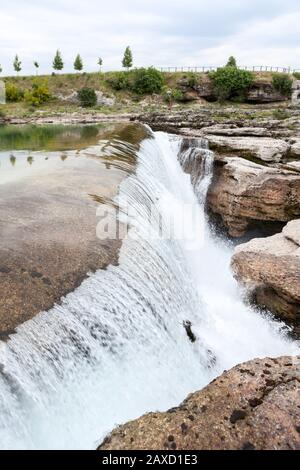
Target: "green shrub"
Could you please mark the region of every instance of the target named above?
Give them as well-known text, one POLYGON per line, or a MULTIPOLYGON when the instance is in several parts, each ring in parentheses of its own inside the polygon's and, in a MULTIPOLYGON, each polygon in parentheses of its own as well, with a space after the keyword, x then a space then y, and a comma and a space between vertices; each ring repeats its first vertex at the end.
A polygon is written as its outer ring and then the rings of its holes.
POLYGON ((85 87, 78 91, 78 96, 81 106, 86 107, 92 107, 96 105, 97 103, 97 96, 95 90, 91 88, 85 87))
POLYGON ((272 83, 274 88, 283 95, 286 96, 290 96, 292 92, 292 82, 293 82, 291 78, 288 74, 282 73, 277 73, 273 75, 272 83))
POLYGON ((22 100, 24 96, 24 92, 17 87, 17 86, 13 84, 8 82, 7 84, 6 82, 6 101, 11 102, 17 102, 22 101, 22 100))
POLYGON ((47 81, 45 80, 38 79, 34 81, 32 85, 32 89, 30 90, 25 91, 24 97, 26 102, 32 106, 39 106, 49 101, 51 97, 49 90, 47 81))
POLYGON ((107 80, 114 90, 125 90, 133 92, 139 95, 156 93, 160 93, 164 83, 164 79, 163 74, 151 66, 150 68, 141 68, 135 69, 131 71, 121 72, 114 72, 107 80))
POLYGON ((164 83, 164 79, 163 74, 153 67, 146 68, 141 68, 133 70, 133 86, 132 88, 134 92, 140 95, 147 94, 160 93, 162 89, 164 83))
POLYGON ((294 72, 293 75, 297 80, 300 80, 300 72, 294 72))
POLYGON ((132 86, 132 72, 116 72, 110 76, 107 81, 111 85, 113 89, 118 91, 123 90, 130 90, 132 86))
POLYGON ((244 100, 246 93, 249 89, 253 81, 254 76, 252 72, 238 69, 234 66, 229 65, 225 67, 220 68, 213 72, 208 73, 211 79, 212 79, 216 96, 220 101, 228 99, 237 99, 244 100))

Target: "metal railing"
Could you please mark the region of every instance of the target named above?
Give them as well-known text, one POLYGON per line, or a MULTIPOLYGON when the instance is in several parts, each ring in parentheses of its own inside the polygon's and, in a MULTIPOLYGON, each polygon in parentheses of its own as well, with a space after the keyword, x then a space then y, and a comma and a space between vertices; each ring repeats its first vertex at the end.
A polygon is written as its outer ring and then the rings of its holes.
MULTIPOLYGON (((194 73, 201 72, 208 72, 217 70, 221 66, 200 66, 188 67, 180 66, 176 67, 175 66, 171 67, 159 67, 160 72, 196 72, 194 73)), ((300 69, 295 69, 291 67, 264 66, 238 66, 239 69, 251 71, 256 72, 275 72, 288 73, 288 74, 300 71, 300 69)))

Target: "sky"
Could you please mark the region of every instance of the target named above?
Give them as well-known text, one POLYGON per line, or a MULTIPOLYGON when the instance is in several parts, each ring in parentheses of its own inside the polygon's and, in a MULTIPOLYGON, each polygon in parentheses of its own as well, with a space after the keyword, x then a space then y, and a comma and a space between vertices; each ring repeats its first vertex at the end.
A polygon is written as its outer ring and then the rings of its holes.
POLYGON ((60 48, 65 65, 65 71, 71 72, 76 54, 81 54, 86 71, 96 71, 98 57, 103 57, 103 70, 111 70, 120 69, 123 53, 126 46, 131 46, 135 66, 178 67, 215 66, 224 64, 230 55, 235 55, 240 66, 268 65, 300 69, 300 0, 104 0, 8 0, 0 0, 0 62, 5 76, 13 74, 13 59, 17 53, 22 62, 23 74, 33 74, 33 61, 37 60, 40 64, 40 73, 51 73, 53 58, 56 50, 60 48))

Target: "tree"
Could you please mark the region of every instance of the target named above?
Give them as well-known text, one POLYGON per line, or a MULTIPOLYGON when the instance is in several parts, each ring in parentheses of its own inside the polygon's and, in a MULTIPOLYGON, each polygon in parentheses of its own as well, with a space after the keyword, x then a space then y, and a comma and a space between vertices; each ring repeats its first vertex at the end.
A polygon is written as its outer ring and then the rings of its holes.
POLYGON ((128 69, 132 67, 133 63, 133 58, 131 50, 129 46, 125 49, 124 56, 122 61, 122 65, 123 67, 128 69))
POLYGON ((22 70, 21 64, 22 66, 22 64, 18 57, 18 55, 16 55, 15 58, 13 65, 15 71, 18 73, 22 70))
POLYGON ((74 64, 74 68, 75 70, 80 72, 81 70, 82 72, 83 67, 83 63, 80 55, 78 54, 75 59, 74 64))
POLYGON ((38 65, 40 64, 36 61, 33 62, 35 69, 36 67, 36 75, 38 75, 38 70, 40 65, 38 65))
POLYGON ((98 64, 100 68, 100 73, 102 68, 103 63, 103 59, 100 57, 99 56, 98 63, 98 64))
POLYGON ((58 49, 54 58, 53 65, 53 69, 59 71, 61 71, 63 69, 64 65, 61 55, 60 51, 58 49))
POLYGON ((230 56, 226 65, 227 67, 231 66, 232 67, 237 67, 236 59, 232 56, 230 56))
POLYGON ((3 70, 1 64, 0 65, 0 74, 1 74, 3 70))

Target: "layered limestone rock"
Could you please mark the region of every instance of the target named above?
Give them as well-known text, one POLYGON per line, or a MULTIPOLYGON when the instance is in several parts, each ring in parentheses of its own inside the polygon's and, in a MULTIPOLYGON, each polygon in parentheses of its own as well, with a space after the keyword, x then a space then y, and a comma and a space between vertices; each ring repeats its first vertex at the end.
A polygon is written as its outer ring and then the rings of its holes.
POLYGON ((266 359, 254 360, 238 366, 225 373, 201 391, 192 394, 178 407, 163 413, 151 413, 117 428, 103 442, 98 450, 239 450, 284 450, 300 450, 300 409, 299 405, 300 383, 300 357, 284 357, 276 359, 266 359))
POLYGON ((261 222, 284 223, 300 216, 300 177, 297 171, 287 170, 263 166, 239 157, 216 158, 214 176, 207 195, 207 206, 210 213, 219 217, 231 236, 236 237, 243 236, 249 228, 254 227, 261 222))
POLYGON ((268 309, 294 327, 296 333, 300 334, 300 219, 288 223, 281 233, 267 238, 254 239, 247 243, 238 246, 232 259, 232 268, 236 278, 241 281, 253 292, 255 300, 259 305, 268 309))
POLYGON ((183 134, 187 136, 196 137, 204 137, 210 134, 229 136, 239 136, 270 137, 282 139, 294 139, 299 138, 300 132, 299 110, 295 109, 288 109, 286 112, 286 118, 275 118, 278 108, 272 109, 268 108, 264 109, 260 109, 249 107, 245 108, 225 107, 200 107, 195 110, 190 109, 177 111, 175 109, 171 112, 161 112, 142 114, 134 118, 135 119, 151 126, 152 130, 158 130, 183 134))
MULTIPOLYGON (((231 136, 235 133, 227 136, 223 135, 212 135, 208 132, 207 137, 210 145, 210 149, 223 153, 229 153, 237 156, 255 158, 267 162, 273 162, 278 163, 286 157, 290 148, 289 144, 283 140, 266 137, 255 137, 231 136)), ((263 135, 261 130, 259 135, 263 135)))

